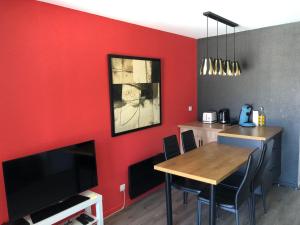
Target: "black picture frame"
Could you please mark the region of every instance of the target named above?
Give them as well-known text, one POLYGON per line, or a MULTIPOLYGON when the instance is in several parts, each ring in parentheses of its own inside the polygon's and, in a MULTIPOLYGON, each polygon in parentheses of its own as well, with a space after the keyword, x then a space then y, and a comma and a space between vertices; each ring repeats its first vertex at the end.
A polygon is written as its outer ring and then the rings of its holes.
POLYGON ((111 134, 113 137, 124 134, 162 125, 161 94, 161 60, 157 58, 152 58, 132 56, 112 54, 108 54, 108 61, 109 80, 110 98, 111 122, 111 134))

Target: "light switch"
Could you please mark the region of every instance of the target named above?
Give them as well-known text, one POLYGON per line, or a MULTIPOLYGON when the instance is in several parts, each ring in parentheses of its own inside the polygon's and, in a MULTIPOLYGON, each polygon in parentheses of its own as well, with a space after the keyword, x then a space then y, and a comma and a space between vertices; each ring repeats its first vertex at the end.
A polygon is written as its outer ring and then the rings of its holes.
POLYGON ((188 111, 192 112, 190 111, 192 111, 192 106, 188 106, 188 111))

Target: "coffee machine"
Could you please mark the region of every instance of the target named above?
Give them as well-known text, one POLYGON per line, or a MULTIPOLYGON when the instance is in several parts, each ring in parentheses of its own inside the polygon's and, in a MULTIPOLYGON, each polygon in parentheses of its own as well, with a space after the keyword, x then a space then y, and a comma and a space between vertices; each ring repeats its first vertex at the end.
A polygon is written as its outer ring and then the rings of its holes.
POLYGON ((251 105, 247 104, 246 104, 244 105, 243 105, 240 113, 239 124, 240 126, 245 127, 255 127, 255 124, 250 121, 251 115, 253 108, 251 105))

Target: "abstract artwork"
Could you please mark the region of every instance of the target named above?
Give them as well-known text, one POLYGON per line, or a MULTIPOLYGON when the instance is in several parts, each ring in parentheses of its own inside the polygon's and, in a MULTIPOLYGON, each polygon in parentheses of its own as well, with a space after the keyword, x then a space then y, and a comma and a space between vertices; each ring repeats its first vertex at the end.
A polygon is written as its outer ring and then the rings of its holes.
POLYGON ((160 60, 158 59, 127 56, 113 55, 109 55, 108 58, 109 63, 110 87, 111 111, 112 136, 114 136, 151 127, 156 126, 161 124, 161 75, 160 60))

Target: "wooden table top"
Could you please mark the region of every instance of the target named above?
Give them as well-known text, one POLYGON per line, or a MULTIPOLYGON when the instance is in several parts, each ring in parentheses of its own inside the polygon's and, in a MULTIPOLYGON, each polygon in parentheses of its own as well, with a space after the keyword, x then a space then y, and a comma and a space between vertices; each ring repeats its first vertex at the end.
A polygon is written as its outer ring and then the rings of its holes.
POLYGON ((270 127, 266 126, 262 127, 242 127, 237 125, 233 127, 225 130, 218 133, 218 136, 220 136, 238 138, 254 140, 266 141, 282 131, 282 128, 278 127, 270 127))
POLYGON ((254 149, 236 147, 228 145, 220 144, 213 142, 200 147, 192 151, 188 152, 176 157, 158 164, 154 166, 154 169, 163 172, 207 183, 215 185, 219 184, 222 181, 240 168, 247 160, 249 155, 254 149))
POLYGON ((213 129, 211 130, 219 129, 217 130, 222 130, 230 128, 231 126, 225 124, 215 123, 210 124, 201 122, 199 121, 194 121, 192 122, 186 123, 178 125, 178 127, 183 128, 191 128, 189 127, 203 128, 208 130, 213 129))

